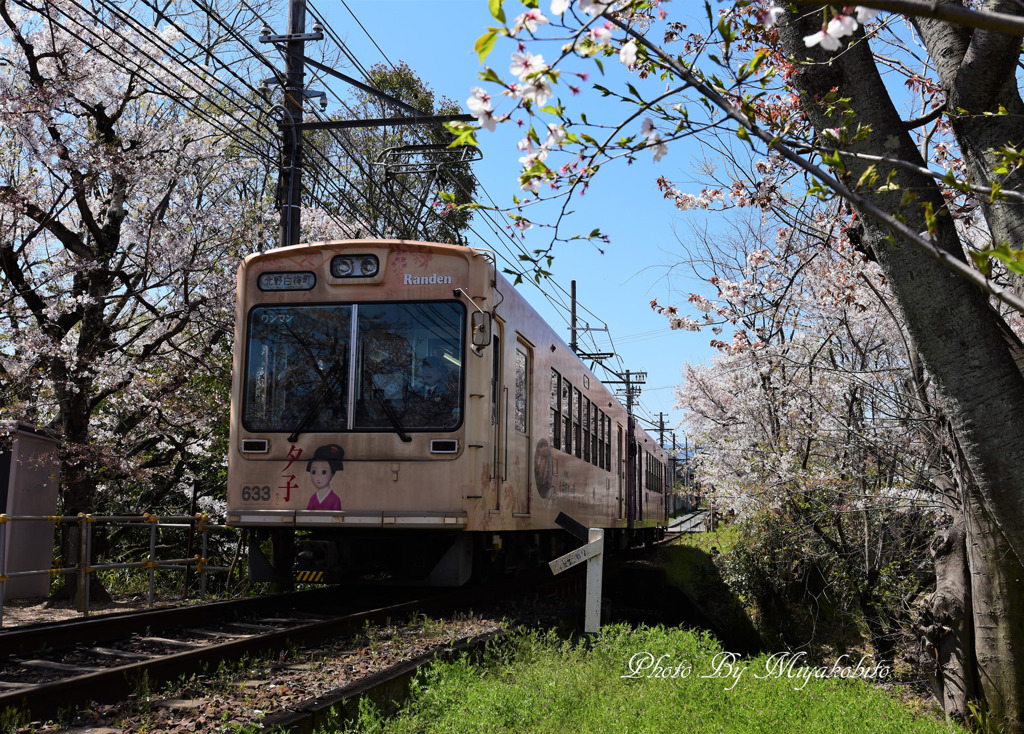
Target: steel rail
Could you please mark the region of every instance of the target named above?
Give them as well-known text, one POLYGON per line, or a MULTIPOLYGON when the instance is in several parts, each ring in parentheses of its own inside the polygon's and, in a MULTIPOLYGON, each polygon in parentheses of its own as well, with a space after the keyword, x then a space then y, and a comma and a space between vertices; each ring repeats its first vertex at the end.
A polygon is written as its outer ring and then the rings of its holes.
MULTIPOLYGON (((34 719, 51 716, 83 704, 122 699, 132 693, 144 675, 151 682, 165 681, 253 653, 275 652, 296 645, 303 646, 342 636, 358 633, 366 623, 381 623, 410 616, 414 613, 445 614, 479 602, 482 593, 495 592, 496 588, 459 589, 454 592, 332 617, 263 633, 255 633, 240 639, 206 645, 196 649, 179 652, 0 693, 0 710, 22 710, 30 712, 34 719)), ((209 605, 195 607, 205 625, 210 623, 209 605)))
POLYGON ((127 637, 139 632, 200 624, 209 624, 211 620, 256 613, 269 613, 298 606, 315 604, 330 597, 326 589, 317 590, 175 607, 150 609, 108 614, 69 621, 51 622, 4 629, 0 634, 0 661, 11 656, 30 654, 44 647, 51 650, 67 648, 82 643, 92 643, 127 637))

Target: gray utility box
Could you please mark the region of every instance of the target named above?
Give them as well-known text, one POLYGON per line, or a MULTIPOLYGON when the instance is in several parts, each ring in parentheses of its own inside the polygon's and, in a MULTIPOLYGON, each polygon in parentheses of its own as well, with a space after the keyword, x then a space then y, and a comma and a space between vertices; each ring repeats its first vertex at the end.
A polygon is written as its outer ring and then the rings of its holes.
MULTIPOLYGON (((58 490, 60 482, 59 441, 28 423, 0 423, 0 508, 10 516, 52 516, 56 514, 58 490)), ((5 567, 0 572, 5 575, 16 572, 46 570, 52 566, 55 531, 55 522, 40 520, 36 521, 13 521, 6 524, 4 555, 5 567)), ((3 584, 3 594, 6 599, 47 597, 49 590, 49 575, 11 578, 3 584)))

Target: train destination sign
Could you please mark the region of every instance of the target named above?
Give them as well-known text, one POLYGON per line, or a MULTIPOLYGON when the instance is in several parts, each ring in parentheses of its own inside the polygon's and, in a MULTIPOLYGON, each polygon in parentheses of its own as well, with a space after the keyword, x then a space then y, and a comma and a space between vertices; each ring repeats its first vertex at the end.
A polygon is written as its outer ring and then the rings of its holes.
POLYGON ((267 272, 260 274, 257 280, 258 288, 262 291, 312 290, 316 283, 316 275, 311 272, 305 271, 301 272, 267 272))

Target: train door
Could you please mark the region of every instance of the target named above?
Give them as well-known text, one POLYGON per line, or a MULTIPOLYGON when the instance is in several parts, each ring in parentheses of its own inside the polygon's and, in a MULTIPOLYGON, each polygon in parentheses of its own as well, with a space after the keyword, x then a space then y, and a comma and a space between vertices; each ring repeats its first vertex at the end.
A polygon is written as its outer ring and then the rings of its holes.
POLYGON ((488 507, 491 512, 500 512, 501 508, 500 500, 502 479, 504 473, 503 442, 503 387, 502 374, 503 352, 503 325, 495 319, 495 326, 492 347, 491 406, 490 410, 493 439, 493 454, 491 458, 488 507))
POLYGON ((507 430, 513 474, 511 478, 512 508, 513 515, 529 515, 532 480, 531 431, 532 389, 532 349, 520 338, 514 350, 514 380, 511 386, 511 404, 506 415, 507 430))
POLYGON ((617 428, 617 435, 615 455, 616 468, 617 490, 618 519, 626 518, 624 503, 624 471, 625 469, 623 461, 624 454, 623 449, 623 429, 620 424, 616 424, 617 428))

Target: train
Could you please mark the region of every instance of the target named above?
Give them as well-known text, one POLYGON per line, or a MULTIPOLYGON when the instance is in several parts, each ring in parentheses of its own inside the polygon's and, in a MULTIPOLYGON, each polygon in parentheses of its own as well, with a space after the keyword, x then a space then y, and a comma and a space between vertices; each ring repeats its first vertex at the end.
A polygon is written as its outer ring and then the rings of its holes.
POLYGON ((227 484, 227 523, 251 533, 249 564, 254 581, 340 583, 353 578, 456 587, 475 577, 514 571, 552 559, 580 544, 555 522, 561 512, 585 526, 605 528, 608 542, 622 547, 655 539, 665 528, 671 479, 667 452, 638 425, 616 398, 499 271, 492 252, 453 244, 398 240, 360 239, 303 244, 252 254, 239 266, 227 484))

